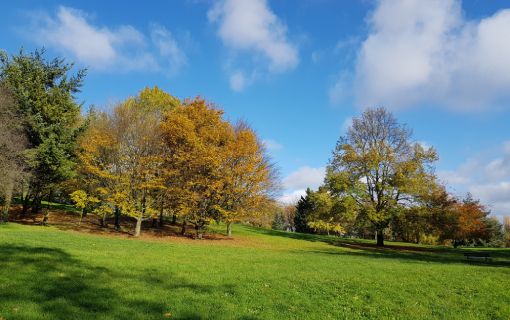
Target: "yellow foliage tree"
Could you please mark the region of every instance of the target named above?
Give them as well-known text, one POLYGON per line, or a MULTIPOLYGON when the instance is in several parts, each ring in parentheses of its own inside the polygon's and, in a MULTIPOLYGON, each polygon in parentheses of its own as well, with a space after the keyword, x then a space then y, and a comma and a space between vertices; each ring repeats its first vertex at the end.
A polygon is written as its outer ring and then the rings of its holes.
POLYGON ((229 139, 223 151, 223 157, 221 166, 222 178, 220 197, 220 201, 217 207, 221 215, 221 219, 227 223, 227 233, 229 237, 232 235, 232 224, 244 216, 256 214, 252 209, 260 207, 263 202, 272 197, 272 193, 276 190, 276 171, 265 152, 263 145, 259 142, 255 133, 249 126, 242 122, 234 127, 229 137, 229 139))
POLYGON ((222 183, 222 174, 221 167, 225 145, 227 144, 231 133, 231 125, 226 121, 222 119, 223 112, 201 98, 197 98, 190 100, 186 100, 183 105, 177 107, 168 113, 162 127, 164 132, 167 154, 165 166, 168 174, 166 185, 172 195, 170 206, 183 220, 183 233, 185 232, 186 226, 189 222, 196 228, 197 238, 201 238, 206 226, 216 217, 222 183))

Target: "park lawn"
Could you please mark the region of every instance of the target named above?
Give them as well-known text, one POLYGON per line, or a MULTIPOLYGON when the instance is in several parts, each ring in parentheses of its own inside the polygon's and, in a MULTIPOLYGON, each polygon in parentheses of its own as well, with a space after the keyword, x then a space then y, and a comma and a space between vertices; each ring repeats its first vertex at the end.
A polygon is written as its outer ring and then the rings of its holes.
MULTIPOLYGON (((93 235, 59 230, 53 227, 31 226, 12 223, 0 227, 0 319, 432 319, 510 319, 510 250, 491 250, 496 259, 491 263, 467 263, 461 251, 444 248, 416 247, 427 251, 387 249, 381 250, 362 245, 370 242, 279 232, 238 225, 234 226, 234 240, 129 239, 118 237, 93 235)), ((393 243, 404 248, 409 245, 393 243)), ((219 231, 224 226, 214 226, 219 231)))

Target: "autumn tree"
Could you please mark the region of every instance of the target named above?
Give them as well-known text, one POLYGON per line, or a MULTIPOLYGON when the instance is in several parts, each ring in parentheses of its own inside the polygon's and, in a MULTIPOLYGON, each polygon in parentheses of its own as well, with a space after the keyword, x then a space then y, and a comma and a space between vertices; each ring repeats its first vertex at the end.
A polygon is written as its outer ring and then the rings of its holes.
POLYGON ((489 214, 489 212, 486 207, 468 193, 462 201, 458 201, 454 208, 453 212, 455 220, 454 225, 455 227, 451 236, 455 246, 478 242, 483 239, 489 239, 489 234, 487 228, 486 219, 489 214))
POLYGON ((142 221, 157 215, 162 205, 161 200, 161 193, 165 188, 164 184, 165 178, 163 167, 165 146, 162 138, 161 123, 166 113, 178 104, 178 100, 157 87, 143 89, 138 96, 130 98, 114 107, 113 114, 100 113, 92 116, 90 125, 82 140, 80 156, 82 177, 89 189, 88 193, 98 198, 100 205, 94 210, 104 218, 113 212, 120 213, 136 219, 134 235, 139 236, 141 231, 142 221))
MULTIPOLYGON (((17 113, 22 120, 23 130, 26 136, 29 150, 25 153, 31 174, 31 178, 28 185, 29 189, 28 195, 24 198, 24 212, 31 199, 34 213, 39 211, 42 198, 47 196, 50 201, 54 189, 62 182, 70 178, 73 174, 75 142, 80 130, 80 105, 76 103, 74 95, 78 92, 82 84, 85 74, 85 70, 80 70, 75 74, 70 74, 74 64, 68 64, 62 59, 47 60, 44 56, 45 51, 39 51, 29 54, 20 51, 19 55, 9 57, 5 52, 0 52, 0 80, 12 94, 17 107, 17 113)), ((46 214, 43 223, 48 219, 46 214)))
POLYGON ((70 194, 70 198, 74 203, 76 208, 80 210, 80 219, 78 225, 80 225, 84 216, 86 208, 92 204, 98 203, 99 201, 100 200, 95 197, 87 194, 85 191, 81 190, 76 190, 70 194))
POLYGON ((391 220, 398 212, 401 207, 412 206, 420 195, 428 191, 435 180, 431 165, 437 158, 435 151, 431 148, 426 149, 411 140, 411 132, 406 126, 399 124, 390 112, 383 108, 365 110, 361 117, 354 119, 346 134, 339 139, 327 169, 326 182, 331 191, 338 195, 351 197, 355 201, 359 211, 371 224, 377 234, 377 245, 384 246, 384 233, 391 220))
POLYGON ((258 140, 254 131, 244 123, 240 121, 231 131, 228 139, 221 153, 222 159, 220 160, 221 182, 219 193, 219 202, 217 207, 222 219, 227 225, 227 234, 230 238, 232 234, 232 223, 239 221, 244 216, 251 214, 256 214, 251 209, 256 208, 258 204, 273 196, 273 192, 277 189, 277 173, 273 165, 266 154, 262 144, 258 140))
POLYGON ((199 97, 184 102, 182 106, 178 106, 168 113, 162 126, 164 135, 164 139, 168 154, 165 158, 165 167, 168 173, 166 186, 172 196, 173 203, 171 203, 172 210, 182 218, 183 224, 182 234, 186 231, 186 226, 189 222, 196 228, 197 238, 201 238, 208 224, 220 215, 218 208, 220 204, 223 184, 221 166, 223 162, 224 149, 232 134, 230 123, 222 119, 223 112, 199 97))

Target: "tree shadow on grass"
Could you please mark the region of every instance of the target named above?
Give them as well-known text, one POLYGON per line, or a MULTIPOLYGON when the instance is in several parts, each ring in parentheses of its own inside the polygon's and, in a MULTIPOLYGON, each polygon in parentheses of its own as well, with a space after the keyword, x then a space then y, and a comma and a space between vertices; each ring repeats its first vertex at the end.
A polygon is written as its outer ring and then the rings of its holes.
POLYGON ((323 236, 312 234, 299 233, 268 229, 245 225, 244 228, 252 232, 272 236, 276 236, 294 239, 297 240, 303 240, 315 242, 326 242, 326 240, 323 236))
POLYGON ((332 249, 314 250, 308 252, 315 254, 325 254, 339 256, 343 256, 360 257, 376 259, 390 259, 399 260, 403 262, 410 262, 415 261, 420 262, 444 264, 454 264, 471 265, 489 267, 499 267, 510 268, 510 260, 499 260, 487 261, 467 260, 462 254, 448 253, 413 252, 411 251, 398 251, 390 249, 359 248, 359 247, 354 250, 344 251, 331 248, 332 249))
POLYGON ((422 246, 413 244, 393 243, 389 243, 383 247, 378 247, 374 242, 364 239, 351 239, 328 236, 280 231, 259 228, 248 226, 247 229, 254 232, 271 236, 275 236, 314 242, 321 242, 329 244, 333 246, 346 248, 352 250, 346 251, 340 251, 336 249, 327 250, 309 251, 310 252, 339 255, 346 255, 393 259, 412 260, 418 260, 426 262, 468 264, 482 266, 505 267, 510 267, 510 249, 490 248, 460 248, 458 249, 441 246, 434 247, 430 246, 422 246), (489 252, 494 261, 487 261, 467 260, 463 254, 474 250, 489 252))
MULTIPOLYGON (((121 296, 113 284, 128 275, 101 267, 93 266, 75 258, 63 250, 44 247, 0 244, 0 319, 123 319, 164 319, 169 309, 168 302, 163 298, 144 297, 143 292, 121 296)), ((158 275, 150 274, 151 270, 141 270, 132 276, 134 282, 148 284, 153 288, 172 295, 178 289, 188 290, 190 295, 199 294, 207 294, 220 288, 191 283, 181 278, 173 277, 167 273, 158 275)), ((192 315, 181 317, 175 313, 172 318, 196 318, 201 315, 192 315)))

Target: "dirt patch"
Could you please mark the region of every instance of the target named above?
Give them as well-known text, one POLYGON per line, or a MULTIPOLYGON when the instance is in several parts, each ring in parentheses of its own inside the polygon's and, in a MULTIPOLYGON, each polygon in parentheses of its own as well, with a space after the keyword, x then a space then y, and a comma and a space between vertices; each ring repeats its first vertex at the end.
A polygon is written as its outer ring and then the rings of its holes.
MULTIPOLYGON (((78 214, 54 210, 50 210, 49 213, 47 225, 55 227, 61 230, 119 238, 131 238, 136 239, 133 235, 136 221, 127 217, 121 217, 121 230, 114 229, 114 222, 113 218, 107 220, 107 227, 102 227, 100 221, 100 217, 94 214, 87 214, 80 223, 80 218, 78 214)), ((215 243, 221 242, 222 243, 236 245, 239 240, 235 238, 230 238, 224 235, 215 233, 208 232, 204 234, 202 240, 195 240, 195 233, 192 225, 188 226, 188 231, 185 235, 181 235, 181 225, 174 225, 167 223, 161 227, 153 225, 151 221, 145 221, 142 226, 142 232, 138 239, 148 240, 188 242, 215 243)), ((21 207, 13 207, 10 214, 10 222, 28 225, 42 225, 43 213, 21 215, 21 207)))

